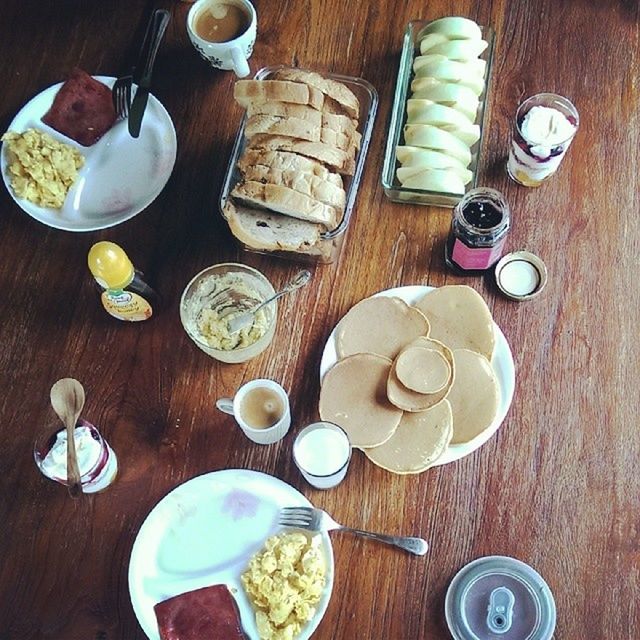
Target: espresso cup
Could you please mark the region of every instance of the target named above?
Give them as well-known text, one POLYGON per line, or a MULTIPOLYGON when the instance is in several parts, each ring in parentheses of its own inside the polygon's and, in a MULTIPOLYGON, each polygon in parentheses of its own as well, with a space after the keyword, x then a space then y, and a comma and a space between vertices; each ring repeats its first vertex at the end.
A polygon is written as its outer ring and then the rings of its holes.
POLYGON ((247 60, 252 54, 257 32, 257 18, 255 9, 249 0, 197 0, 189 10, 187 18, 187 30, 192 43, 201 56, 215 68, 234 71, 238 77, 246 77, 250 72, 247 60))
POLYGON ((281 385, 274 381, 266 379, 256 379, 245 384, 237 391, 233 399, 229 398, 222 398, 216 401, 217 408, 225 413, 232 415, 247 437, 254 442, 260 444, 271 444, 277 442, 285 436, 289 429, 291 422, 290 408, 288 395, 281 385))

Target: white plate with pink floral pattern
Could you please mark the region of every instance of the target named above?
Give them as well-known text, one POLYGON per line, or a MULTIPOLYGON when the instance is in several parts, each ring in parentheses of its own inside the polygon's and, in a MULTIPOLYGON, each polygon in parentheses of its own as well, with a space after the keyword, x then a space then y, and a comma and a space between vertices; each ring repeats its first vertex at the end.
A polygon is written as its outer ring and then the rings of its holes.
MULTIPOLYGON (((127 122, 121 119, 94 145, 85 147, 66 137, 42 122, 41 118, 49 109, 62 82, 46 89, 34 97, 21 109, 9 126, 9 130, 21 133, 30 128, 36 128, 46 132, 59 141, 74 146, 85 158, 84 166, 80 169, 78 178, 70 190, 61 209, 40 207, 14 194, 7 171, 7 154, 3 151, 1 161, 2 175, 7 189, 19 206, 32 217, 48 226, 68 231, 83 232, 108 228, 130 219, 150 205, 160 193, 171 175, 175 162, 177 150, 176 132, 168 112, 154 96, 150 94, 139 138, 132 138, 128 132, 127 122)), ((93 76, 110 88, 115 81, 113 77, 93 76)))
MULTIPOLYGON (((287 506, 313 506, 299 491, 275 477, 251 470, 230 469, 212 472, 196 477, 175 488, 154 507, 140 528, 132 549, 129 570, 129 590, 134 611, 143 630, 151 640, 159 640, 159 633, 153 606, 157 603, 185 592, 216 584, 227 584, 235 597, 244 630, 250 640, 259 640, 254 611, 239 580, 251 557, 262 549, 267 538, 283 530, 277 522, 280 510, 287 506)), ((327 582, 313 617, 303 628, 297 640, 307 640, 319 624, 328 606, 333 585, 334 561, 332 546, 327 531, 321 534, 327 567, 327 582)))

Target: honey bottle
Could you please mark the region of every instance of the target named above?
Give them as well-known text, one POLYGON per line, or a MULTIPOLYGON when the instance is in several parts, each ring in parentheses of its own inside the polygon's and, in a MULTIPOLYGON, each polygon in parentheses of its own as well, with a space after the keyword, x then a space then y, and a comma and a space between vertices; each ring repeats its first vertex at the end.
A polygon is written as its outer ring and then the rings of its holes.
POLYGON ((127 255, 121 247, 113 242, 102 241, 93 245, 88 254, 88 266, 98 285, 102 288, 101 301, 106 311, 112 316, 120 320, 134 322, 150 319, 158 302, 158 295, 142 278, 142 274, 136 270, 127 255))

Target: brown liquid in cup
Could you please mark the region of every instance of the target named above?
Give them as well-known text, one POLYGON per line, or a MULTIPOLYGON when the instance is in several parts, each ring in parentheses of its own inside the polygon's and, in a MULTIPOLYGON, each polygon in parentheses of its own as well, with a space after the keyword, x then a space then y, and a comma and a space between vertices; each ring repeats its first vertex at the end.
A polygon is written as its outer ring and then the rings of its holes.
POLYGON ((242 8, 232 4, 228 4, 220 2, 215 2, 206 7, 197 15, 194 26, 194 30, 199 37, 210 42, 220 43, 230 41, 242 35, 248 28, 250 24, 250 18, 242 8))
POLYGON ((274 426, 282 417, 285 411, 284 403, 278 392, 266 387, 256 387, 248 392, 242 400, 240 407, 240 416, 244 422, 252 428, 257 429, 264 429, 274 426))

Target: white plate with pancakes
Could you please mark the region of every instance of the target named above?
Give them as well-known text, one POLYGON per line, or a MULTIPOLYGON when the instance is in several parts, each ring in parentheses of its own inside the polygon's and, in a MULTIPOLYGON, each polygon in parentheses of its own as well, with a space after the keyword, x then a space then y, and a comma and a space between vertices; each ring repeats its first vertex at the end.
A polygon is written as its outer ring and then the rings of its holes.
MULTIPOLYGON (((142 628, 150 640, 160 640, 154 609, 155 604, 179 594, 215 584, 226 584, 234 595, 244 630, 250 640, 259 640, 254 610, 239 579, 251 557, 262 549, 267 538, 284 530, 278 524, 279 511, 284 507, 313 505, 297 490, 279 479, 263 473, 241 469, 226 469, 198 476, 175 488, 153 508, 141 526, 133 546, 129 567, 129 588, 133 609, 142 628)), ((308 640, 322 619, 331 597, 334 572, 334 560, 332 546, 327 532, 322 532, 321 539, 327 567, 326 584, 314 615, 297 636, 299 640, 308 640)))
MULTIPOLYGON (((139 137, 135 139, 129 135, 127 121, 120 119, 92 146, 83 146, 45 124, 41 119, 51 106, 62 83, 58 83, 44 90, 33 98, 20 110, 7 129, 20 134, 32 127, 48 134, 57 141, 77 149, 84 157, 84 162, 60 209, 39 206, 15 194, 9 181, 7 151, 2 152, 1 167, 4 183, 16 203, 29 215, 47 226, 68 231, 81 232, 94 231, 114 226, 132 218, 151 204, 163 189, 173 171, 177 150, 176 132, 169 114, 157 98, 150 94, 139 137)), ((116 78, 107 76, 92 76, 111 89, 116 78)))
MULTIPOLYGON (((494 435, 504 420, 512 402, 515 386, 515 370, 513 358, 508 342, 499 327, 494 323, 495 346, 491 360, 491 366, 499 384, 499 399, 497 413, 491 425, 471 440, 463 444, 449 444, 443 454, 435 461, 434 466, 446 464, 460 459, 470 454, 479 448, 494 435)), ((390 289, 377 293, 373 297, 382 296, 399 298, 409 305, 413 305, 435 288, 430 286, 414 285, 390 289)), ((336 326, 329 336, 322 355, 320 367, 320 377, 322 382, 325 375, 339 360, 336 348, 336 326)))

